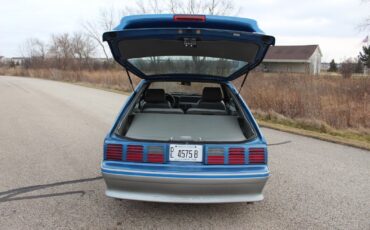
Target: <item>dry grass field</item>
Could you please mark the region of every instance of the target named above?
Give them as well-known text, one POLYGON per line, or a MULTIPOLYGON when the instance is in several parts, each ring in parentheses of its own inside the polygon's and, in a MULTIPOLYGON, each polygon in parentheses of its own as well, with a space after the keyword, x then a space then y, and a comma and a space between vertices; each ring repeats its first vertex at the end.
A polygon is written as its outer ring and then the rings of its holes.
MULTIPOLYGON (((322 74, 320 77, 295 74, 282 74, 260 73, 255 72, 250 74, 241 92, 247 103, 258 119, 308 130, 370 142, 370 77, 356 77, 349 79, 343 79, 342 77, 322 74)), ((94 86, 122 91, 130 91, 131 89, 127 76, 122 70, 104 70, 90 71, 84 70, 80 71, 49 69, 0 68, 0 75, 27 76, 62 81, 78 83, 83 83, 94 86)), ((140 80, 133 76, 134 83, 137 84, 140 80)), ((239 85, 241 79, 234 81, 235 85, 239 85)))
POLYGON ((342 136, 351 136, 366 140, 370 142, 370 77, 356 77, 349 79, 344 79, 338 76, 325 76, 324 74, 319 77, 294 74, 274 74, 252 73, 248 78, 246 84, 241 93, 248 104, 258 118, 264 120, 268 120, 287 125, 310 130, 342 136))
MULTIPOLYGON (((0 68, 0 75, 21 76, 26 76, 45 79, 53 80, 70 82, 75 83, 85 83, 96 86, 104 88, 112 89, 126 92, 132 90, 125 72, 121 70, 117 69, 109 70, 96 70, 92 71, 84 70, 79 71, 77 70, 71 70, 49 69, 35 69, 13 68, 0 68)), ((141 79, 134 77, 132 79, 136 85, 141 79)))
POLYGON ((320 120, 335 128, 353 128, 357 129, 366 128, 370 128, 370 78, 359 78, 345 79, 338 77, 328 77, 324 76, 316 77, 301 75, 289 75, 265 76, 262 74, 251 74, 242 93, 250 107, 256 110, 267 112, 272 111, 290 118, 296 119, 300 118, 305 119, 320 120))

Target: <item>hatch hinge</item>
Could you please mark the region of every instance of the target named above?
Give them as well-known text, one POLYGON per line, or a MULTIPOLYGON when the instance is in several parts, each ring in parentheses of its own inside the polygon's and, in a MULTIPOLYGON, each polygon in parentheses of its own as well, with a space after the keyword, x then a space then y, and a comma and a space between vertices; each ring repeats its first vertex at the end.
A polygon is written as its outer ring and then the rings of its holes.
POLYGON ((238 94, 240 94, 240 92, 244 85, 248 75, 248 72, 247 72, 244 77, 239 89, 238 94))
POLYGON ((132 90, 133 92, 134 90, 134 88, 133 83, 129 72, 126 67, 125 69, 124 67, 124 71, 125 70, 129 80, 132 90))

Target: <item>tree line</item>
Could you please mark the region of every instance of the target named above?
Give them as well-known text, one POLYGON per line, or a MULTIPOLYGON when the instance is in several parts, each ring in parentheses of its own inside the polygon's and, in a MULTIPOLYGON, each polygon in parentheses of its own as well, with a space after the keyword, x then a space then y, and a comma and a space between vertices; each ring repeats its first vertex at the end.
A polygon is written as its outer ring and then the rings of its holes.
POLYGON ((364 73, 364 68, 369 68, 370 70, 370 45, 368 46, 363 46, 356 59, 347 59, 338 65, 333 58, 329 64, 329 67, 328 72, 340 72, 344 78, 350 78, 353 73, 364 73))
MULTIPOLYGON (((98 16, 94 19, 81 23, 81 31, 73 33, 69 33, 55 34, 51 35, 47 42, 34 38, 27 39, 21 47, 21 52, 23 59, 22 66, 26 68, 40 68, 77 69, 92 69, 119 68, 112 59, 106 45, 101 38, 103 32, 113 30, 114 26, 117 25, 122 16, 133 14, 146 14, 151 13, 158 14, 162 13, 185 14, 231 15, 236 15, 240 12, 235 7, 234 0, 185 0, 181 1, 175 0, 149 0, 145 1, 136 1, 134 7, 117 9, 112 7, 101 9, 98 16), (102 55, 102 58, 95 58, 102 55)), ((341 72, 344 77, 350 77, 352 73, 362 73, 364 66, 370 67, 369 58, 370 47, 363 47, 362 51, 357 59, 348 59, 341 63, 339 68, 333 59, 328 71, 333 72, 341 72)), ((363 23, 362 29, 370 29, 370 23, 363 23)), ((13 67, 18 63, 10 62, 10 66, 13 67)))
POLYGON ((112 67, 114 63, 109 59, 101 59, 95 58, 98 51, 96 45, 90 37, 85 32, 77 32, 70 34, 72 33, 52 34, 48 42, 45 42, 37 38, 31 38, 26 40, 20 49, 23 58, 22 66, 26 68, 55 68, 64 70, 69 69, 73 70, 80 69, 92 69, 112 67))
MULTIPOLYGON (((117 64, 113 61, 109 51, 107 51, 107 47, 102 40, 102 34, 106 31, 111 31, 123 16, 131 14, 145 14, 152 13, 157 14, 162 13, 185 14, 231 15, 239 14, 234 7, 234 0, 185 0, 181 1, 175 0, 149 0, 145 1, 136 1, 134 7, 117 9, 112 7, 101 9, 98 16, 92 20, 81 22, 81 31, 73 33, 69 33, 55 34, 51 35, 47 42, 34 38, 27 39, 20 48, 23 59, 21 65, 26 68, 45 68, 70 69, 74 70, 79 69, 90 69, 119 68, 117 64), (102 55, 102 58, 95 58, 102 55)), ((17 63, 11 61, 9 66, 14 67, 17 63)))

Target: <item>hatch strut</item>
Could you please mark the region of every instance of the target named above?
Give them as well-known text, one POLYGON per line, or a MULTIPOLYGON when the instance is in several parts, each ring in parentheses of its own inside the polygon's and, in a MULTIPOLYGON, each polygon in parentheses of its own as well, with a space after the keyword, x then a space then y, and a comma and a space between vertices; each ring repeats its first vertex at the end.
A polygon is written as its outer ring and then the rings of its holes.
POLYGON ((248 73, 249 72, 247 72, 244 77, 239 89, 238 93, 239 95, 242 88, 243 87, 247 77, 248 73))
POLYGON ((134 90, 134 88, 131 77, 128 70, 125 68, 124 68, 128 77, 132 90, 133 92, 134 90))

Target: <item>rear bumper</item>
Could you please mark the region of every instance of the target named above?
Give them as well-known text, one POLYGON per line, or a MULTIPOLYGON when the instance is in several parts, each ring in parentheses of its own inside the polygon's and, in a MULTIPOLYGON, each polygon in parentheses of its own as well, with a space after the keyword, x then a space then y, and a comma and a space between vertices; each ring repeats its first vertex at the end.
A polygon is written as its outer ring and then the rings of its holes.
POLYGON ((259 201, 263 199, 262 191, 269 176, 269 172, 267 166, 211 166, 205 170, 205 166, 194 167, 190 172, 189 167, 176 166, 177 171, 171 171, 175 166, 171 165, 160 165, 146 164, 138 166, 131 163, 102 162, 102 174, 107 186, 106 195, 110 197, 124 199, 159 202, 180 203, 218 203, 241 202, 250 202, 259 201))

